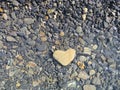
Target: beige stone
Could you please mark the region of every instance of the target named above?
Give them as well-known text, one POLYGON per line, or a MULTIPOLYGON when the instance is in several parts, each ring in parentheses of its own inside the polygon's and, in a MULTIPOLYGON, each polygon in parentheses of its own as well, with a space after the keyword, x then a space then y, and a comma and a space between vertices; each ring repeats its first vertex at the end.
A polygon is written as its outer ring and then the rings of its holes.
POLYGON ((60 50, 56 50, 53 54, 53 57, 60 63, 64 66, 65 66, 71 63, 73 60, 76 54, 76 53, 75 49, 69 48, 68 50, 64 51, 60 50))
POLYGON ((93 85, 84 85, 83 88, 83 90, 96 90, 96 87, 93 85))
POLYGON ((78 76, 80 78, 86 80, 90 77, 89 76, 85 71, 81 71, 78 76))
POLYGON ((86 8, 83 8, 84 13, 87 13, 88 12, 88 8, 84 7, 86 8))
POLYGON ((95 74, 95 70, 90 70, 89 75, 90 73, 90 76, 95 74))
POLYGON ((4 13, 2 16, 3 16, 3 19, 7 20, 8 19, 7 14, 4 13))
POLYGON ((91 55, 91 49, 87 47, 84 47, 84 49, 83 53, 86 54, 91 55))
POLYGON ((96 45, 97 44, 93 45, 92 49, 93 47, 93 50, 95 50, 99 47, 96 45))
POLYGON ((60 33, 60 36, 64 36, 64 32, 62 30, 60 33))
POLYGON ((82 18, 85 22, 86 18, 86 14, 83 14, 82 17, 82 18))

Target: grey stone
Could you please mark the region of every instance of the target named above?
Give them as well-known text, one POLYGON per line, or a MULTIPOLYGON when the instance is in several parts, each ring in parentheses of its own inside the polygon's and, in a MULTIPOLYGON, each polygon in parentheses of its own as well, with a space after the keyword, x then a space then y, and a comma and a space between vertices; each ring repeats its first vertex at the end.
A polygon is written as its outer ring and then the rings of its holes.
POLYGON ((76 31, 81 37, 82 35, 83 37, 84 33, 81 26, 77 26, 76 31))
POLYGON ((13 2, 13 5, 18 6, 19 4, 20 3, 16 0, 11 1, 13 2))
POLYGON ((45 44, 40 44, 42 45, 37 45, 36 47, 37 51, 41 51, 39 52, 46 50, 47 49, 47 45, 45 44))
POLYGON ((30 24, 34 23, 35 19, 29 18, 24 18, 24 23, 29 24, 30 24))
POLYGON ((27 31, 27 27, 23 27, 19 29, 23 32, 26 31, 27 31))
POLYGON ((93 85, 84 85, 83 88, 83 90, 96 90, 96 87, 93 85))
POLYGON ((60 90, 68 90, 72 88, 72 90, 73 90, 74 87, 75 89, 77 84, 76 81, 69 81, 65 83, 60 90))
POLYGON ((35 45, 35 41, 31 40, 27 40, 27 44, 33 46, 35 45))
POLYGON ((12 12, 11 15, 12 18, 15 19, 16 19, 16 17, 15 12, 12 12))
POLYGON ((8 42, 16 42, 16 39, 11 36, 7 36, 6 39, 8 42))
POLYGON ((76 85, 76 81, 68 81, 67 83, 67 87, 74 87, 75 89, 76 85))
POLYGON ((0 49, 4 46, 2 41, 0 41, 0 49))
POLYGON ((101 81, 99 77, 95 77, 92 82, 94 85, 100 85, 101 83, 101 81))

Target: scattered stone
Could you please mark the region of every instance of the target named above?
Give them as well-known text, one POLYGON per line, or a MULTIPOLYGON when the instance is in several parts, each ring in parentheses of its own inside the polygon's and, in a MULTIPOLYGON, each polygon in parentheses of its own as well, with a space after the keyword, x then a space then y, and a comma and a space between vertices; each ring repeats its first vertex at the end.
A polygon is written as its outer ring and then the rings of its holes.
POLYGON ((86 13, 88 12, 88 8, 84 7, 86 8, 83 8, 83 12, 86 13))
POLYGON ((29 18, 24 18, 24 23, 29 24, 30 24, 34 23, 35 19, 29 18))
POLYGON ((8 42, 16 42, 16 39, 10 36, 7 36, 6 39, 8 42))
POLYGON ((111 64, 110 63, 109 68, 116 69, 116 63, 115 62, 111 64))
POLYGON ((93 81, 91 82, 95 85, 101 85, 101 81, 99 77, 99 73, 97 73, 97 77, 94 77, 93 81))
POLYGON ((58 40, 56 40, 55 43, 56 45, 60 45, 60 41, 58 40))
POLYGON ((46 34, 42 31, 40 31, 40 37, 46 36, 44 35, 46 34))
POLYGON ((84 62, 82 62, 78 61, 77 63, 78 67, 82 70, 86 68, 85 67, 84 62))
POLYGON ((76 53, 75 49, 69 48, 67 51, 57 50, 53 53, 53 57, 60 63, 64 66, 65 66, 71 63, 73 60, 76 54, 76 53))
POLYGON ((81 37, 82 35, 83 37, 84 33, 81 26, 77 26, 76 31, 81 37))
POLYGON ((82 63, 83 62, 87 60, 87 57, 83 56, 80 56, 79 59, 82 63))
POLYGON ((16 19, 16 17, 15 12, 12 12, 11 15, 12 18, 15 19, 16 19))
POLYGON ((47 37, 43 31, 40 31, 40 35, 41 41, 45 42, 46 40, 47 42, 47 37))
POLYGON ((34 80, 32 83, 33 87, 35 87, 39 85, 40 84, 40 80, 34 80))
POLYGON ((85 22, 86 18, 86 14, 83 14, 82 17, 82 18, 85 22))
POLYGON ((47 45, 44 43, 36 46, 36 50, 42 52, 47 50, 47 45))
POLYGON ((0 49, 4 47, 3 43, 4 42, 0 41, 0 49))
POLYGON ((48 9, 47 13, 50 14, 54 12, 56 10, 54 9, 48 9))
POLYGON ((90 61, 88 61, 88 65, 91 65, 93 63, 90 61))
POLYGON ((16 57, 17 59, 22 60, 23 60, 23 57, 22 56, 18 54, 16 57))
POLYGON ((90 70, 89 73, 90 76, 95 74, 95 70, 90 70))
POLYGON ((3 11, 3 10, 0 6, 0 13, 4 12, 3 11))
POLYGON ((17 81, 16 84, 16 88, 19 88, 21 86, 20 82, 17 81))
POLYGON ((95 44, 95 45, 92 46, 92 49, 95 50, 99 47, 95 44))
POLYGON ((73 86, 75 89, 76 85, 76 81, 70 81, 68 82, 67 83, 67 87, 71 88, 70 87, 72 88, 73 86))
POLYGON ((78 74, 76 71, 71 74, 71 78, 73 78, 77 76, 78 74))
POLYGON ((96 90, 96 87, 93 85, 84 85, 83 88, 83 90, 96 90))
POLYGON ((83 53, 86 54, 91 55, 91 49, 87 47, 84 47, 83 53))
POLYGON ((73 89, 74 87, 75 89, 77 84, 76 81, 68 81, 68 82, 64 84, 60 90, 68 90, 72 88, 73 89))
POLYGON ((28 68, 32 67, 33 68, 37 66, 37 64, 35 62, 31 61, 29 61, 26 65, 26 67, 30 67, 28 68))
POLYGON ((60 31, 60 36, 63 37, 64 36, 64 32, 62 31, 60 31))
POLYGON ((5 13, 2 15, 3 19, 7 20, 8 18, 7 14, 5 13))
POLYGON ((41 37, 41 41, 45 42, 46 40, 47 42, 47 37, 45 36, 43 37, 41 37))
POLYGON ((89 76, 85 71, 80 71, 79 75, 77 76, 81 79, 87 80, 89 77, 89 76))
POLYGON ((93 52, 91 56, 93 60, 94 60, 96 56, 95 52, 94 54, 93 52))
POLYGON ((101 55, 101 58, 103 62, 106 61, 106 57, 103 55, 101 55))
POLYGON ((80 36, 79 40, 82 45, 85 45, 85 42, 80 36))
POLYGON ((16 0, 11 1, 13 2, 13 5, 18 6, 19 4, 20 3, 16 0))

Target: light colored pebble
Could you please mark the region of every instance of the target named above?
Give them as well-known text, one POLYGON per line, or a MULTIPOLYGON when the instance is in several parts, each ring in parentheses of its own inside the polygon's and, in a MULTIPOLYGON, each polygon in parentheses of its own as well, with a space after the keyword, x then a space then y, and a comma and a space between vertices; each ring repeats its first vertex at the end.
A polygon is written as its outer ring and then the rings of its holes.
POLYGON ((81 79, 87 80, 89 77, 89 76, 85 71, 80 71, 79 75, 77 76, 81 79))
POLYGON ((84 49, 83 53, 86 54, 91 55, 91 49, 87 47, 84 47, 84 49))
POLYGON ((84 85, 83 88, 83 90, 96 90, 96 89, 95 85, 84 85))
POLYGON ((84 7, 86 8, 83 8, 84 13, 87 13, 88 12, 88 8, 84 7))
POLYGON ((79 59, 82 63, 83 62, 87 60, 87 57, 83 56, 80 56, 79 59))
POLYGON ((16 42, 16 39, 11 36, 7 36, 6 39, 8 42, 16 42))
POLYGON ((82 18, 85 22, 86 18, 86 14, 83 14, 82 17, 82 18))
POLYGON ((98 44, 97 46, 96 44, 92 46, 93 50, 96 50, 98 48, 98 44))
POLYGON ((95 70, 90 70, 89 72, 90 76, 95 74, 95 70))
POLYGON ((3 19, 7 20, 8 18, 7 14, 5 13, 2 15, 3 19))

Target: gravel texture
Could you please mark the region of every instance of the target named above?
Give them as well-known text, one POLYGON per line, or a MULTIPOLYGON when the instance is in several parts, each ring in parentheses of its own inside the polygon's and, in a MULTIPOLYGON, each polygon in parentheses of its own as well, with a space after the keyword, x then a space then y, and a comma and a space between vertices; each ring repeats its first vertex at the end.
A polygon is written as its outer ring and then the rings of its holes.
MULTIPOLYGON (((120 0, 0 0, 0 83, 0 90, 120 90, 120 0), (64 66, 64 59, 62 65, 52 56, 56 50, 65 51, 70 48, 74 49, 76 52, 74 59, 71 59, 68 64, 69 65, 64 66)), ((56 57, 63 58, 69 61, 68 56, 73 54, 65 54, 59 55, 56 57)))

